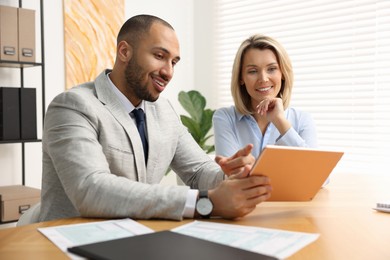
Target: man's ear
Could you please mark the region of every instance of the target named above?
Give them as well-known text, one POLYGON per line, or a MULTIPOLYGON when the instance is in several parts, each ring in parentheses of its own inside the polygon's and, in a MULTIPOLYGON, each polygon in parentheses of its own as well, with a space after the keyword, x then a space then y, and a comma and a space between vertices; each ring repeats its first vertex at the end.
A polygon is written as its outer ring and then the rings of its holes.
POLYGON ((118 59, 125 63, 126 63, 132 58, 133 50, 132 46, 125 41, 120 41, 117 48, 117 53, 118 59))

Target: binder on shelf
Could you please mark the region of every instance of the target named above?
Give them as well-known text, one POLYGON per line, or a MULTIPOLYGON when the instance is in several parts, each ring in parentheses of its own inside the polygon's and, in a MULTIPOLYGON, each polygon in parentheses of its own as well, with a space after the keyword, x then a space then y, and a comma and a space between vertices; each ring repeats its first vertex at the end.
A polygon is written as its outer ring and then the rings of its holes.
POLYGON ((37 139, 37 124, 36 101, 36 88, 20 88, 20 124, 21 122, 20 129, 20 136, 22 140, 37 139))
POLYGON ((19 61, 24 62, 35 62, 35 10, 33 10, 22 8, 18 8, 18 35, 19 39, 18 43, 19 61))
POLYGON ((0 55, 0 59, 6 61, 18 61, 18 8, 14 7, 6 6, 0 6, 0 48, 1 50, 0 55))
POLYGON ((20 140, 20 109, 19 88, 5 87, 0 87, 0 140, 20 140))

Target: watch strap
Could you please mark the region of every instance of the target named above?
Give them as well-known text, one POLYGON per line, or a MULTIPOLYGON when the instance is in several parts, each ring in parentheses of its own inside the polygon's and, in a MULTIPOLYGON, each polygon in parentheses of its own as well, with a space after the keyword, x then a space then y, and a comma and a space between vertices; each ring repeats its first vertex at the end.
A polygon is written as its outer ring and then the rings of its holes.
POLYGON ((208 198, 208 190, 199 190, 199 198, 208 198))

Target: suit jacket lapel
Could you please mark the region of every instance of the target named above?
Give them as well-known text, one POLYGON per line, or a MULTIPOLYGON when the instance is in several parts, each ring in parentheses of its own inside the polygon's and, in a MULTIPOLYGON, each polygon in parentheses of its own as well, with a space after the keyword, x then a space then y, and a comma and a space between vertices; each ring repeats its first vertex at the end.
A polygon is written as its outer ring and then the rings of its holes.
POLYGON ((159 135, 161 126, 160 126, 155 105, 155 102, 145 102, 146 118, 148 136, 149 152, 148 156, 147 175, 147 183, 153 183, 153 180, 150 178, 153 178, 156 167, 159 160, 159 156, 163 156, 160 154, 160 150, 162 143, 160 139, 162 135, 159 135))
POLYGON ((106 75, 110 70, 106 70, 97 77, 95 81, 95 85, 97 97, 106 107, 110 111, 113 116, 123 127, 130 141, 132 146, 137 169, 138 182, 146 183, 146 169, 142 143, 136 126, 131 119, 129 113, 128 115, 122 104, 116 95, 112 90, 109 82, 106 75))

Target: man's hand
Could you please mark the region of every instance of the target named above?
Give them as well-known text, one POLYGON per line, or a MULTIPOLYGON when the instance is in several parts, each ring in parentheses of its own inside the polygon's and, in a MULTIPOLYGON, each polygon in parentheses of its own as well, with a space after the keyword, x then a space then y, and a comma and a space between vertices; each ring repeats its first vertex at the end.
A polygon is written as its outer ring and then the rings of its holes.
POLYGON ((243 178, 248 176, 251 169, 255 161, 255 159, 251 153, 253 146, 252 144, 249 144, 237 152, 231 157, 215 156, 215 161, 219 164, 226 176, 234 176, 237 178, 243 178))
POLYGON ((269 178, 265 176, 250 176, 246 178, 230 178, 224 181, 214 189, 209 191, 209 197, 212 202, 214 207, 213 209, 212 216, 219 216, 228 219, 232 219, 245 216, 254 210, 257 204, 267 200, 269 198, 272 189, 270 185, 269 178))

